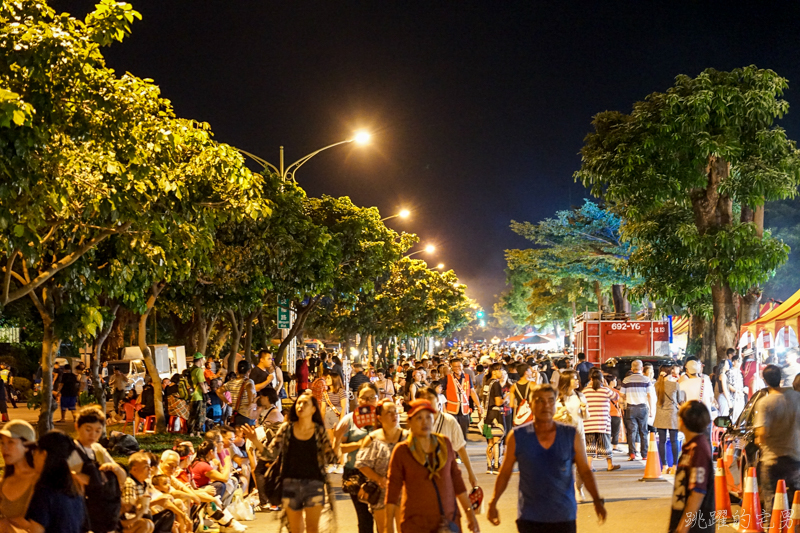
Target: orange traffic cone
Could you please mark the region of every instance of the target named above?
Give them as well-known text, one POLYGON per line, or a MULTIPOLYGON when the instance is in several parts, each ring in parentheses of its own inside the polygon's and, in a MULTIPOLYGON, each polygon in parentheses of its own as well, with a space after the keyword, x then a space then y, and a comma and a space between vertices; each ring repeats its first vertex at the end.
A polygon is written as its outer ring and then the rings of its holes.
POLYGON ((761 508, 758 492, 755 467, 749 467, 744 483, 744 490, 742 499, 740 520, 738 529, 739 533, 760 533, 764 531, 762 523, 761 508))
POLYGON ((800 490, 797 490, 794 495, 792 506, 790 513, 790 521, 789 526, 786 533, 800 533, 800 490))
POLYGON ((724 460, 725 474, 728 485, 732 487, 736 486, 735 479, 738 477, 742 483, 743 481, 743 477, 739 471, 739 467, 734 458, 734 445, 730 444, 725 451, 724 460))
POLYGON ((789 509, 785 481, 781 479, 777 483, 773 503, 773 507, 769 529, 769 533, 786 533, 788 527, 790 511, 789 509))
POLYGON ((715 471, 715 505, 716 511, 715 516, 718 521, 726 522, 732 519, 732 511, 725 473, 724 463, 723 459, 718 459, 715 471))
POLYGON ((657 481, 666 482, 667 480, 662 478, 661 475, 662 471, 659 458, 655 436, 655 433, 650 433, 649 438, 649 444, 644 475, 645 476, 638 481, 645 481, 650 482, 657 481))

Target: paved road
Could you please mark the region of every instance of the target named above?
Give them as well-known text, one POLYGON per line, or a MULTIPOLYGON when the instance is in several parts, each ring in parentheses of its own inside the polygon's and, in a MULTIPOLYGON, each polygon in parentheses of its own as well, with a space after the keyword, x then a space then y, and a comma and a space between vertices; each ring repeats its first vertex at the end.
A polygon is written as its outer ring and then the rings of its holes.
MULTIPOLYGON (((643 476, 644 461, 628 462, 625 453, 618 453, 614 458, 621 466, 620 470, 608 473, 605 469, 605 462, 595 461, 596 475, 601 494, 606 500, 608 519, 604 525, 598 525, 591 502, 578 505, 578 531, 582 533, 644 533, 666 531, 669 518, 672 484, 672 476, 665 476, 666 482, 645 483, 637 480, 643 476)), ((482 532, 510 533, 516 531, 515 523, 517 504, 518 474, 514 474, 500 503, 499 510, 502 523, 497 527, 490 525, 483 514, 478 517, 482 532)), ((468 445, 468 452, 487 501, 491 497, 496 476, 486 474, 485 461, 485 444, 473 426, 468 445)), ((339 532, 356 532, 356 517, 349 498, 337 490, 336 520, 339 532)), ((279 531, 279 524, 275 515, 270 513, 258 513, 255 521, 245 523, 253 533, 272 533, 279 531)), ((22 418, 34 423, 38 420, 38 413, 21 408, 8 410, 11 418, 22 418)), ((70 431, 72 424, 57 423, 56 428, 70 431)), ((340 486, 340 476, 333 476, 332 482, 335 488, 340 486)), ((735 531, 729 526, 718 530, 726 533, 735 531)))

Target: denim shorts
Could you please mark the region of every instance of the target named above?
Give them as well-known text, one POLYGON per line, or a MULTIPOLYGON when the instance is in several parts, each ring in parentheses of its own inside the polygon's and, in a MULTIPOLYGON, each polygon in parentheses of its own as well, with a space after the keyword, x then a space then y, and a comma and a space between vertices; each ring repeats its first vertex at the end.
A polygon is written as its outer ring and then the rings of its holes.
POLYGON ((303 509, 325 504, 325 498, 324 483, 318 480, 284 479, 282 490, 282 498, 284 507, 288 507, 295 511, 298 511, 303 509))

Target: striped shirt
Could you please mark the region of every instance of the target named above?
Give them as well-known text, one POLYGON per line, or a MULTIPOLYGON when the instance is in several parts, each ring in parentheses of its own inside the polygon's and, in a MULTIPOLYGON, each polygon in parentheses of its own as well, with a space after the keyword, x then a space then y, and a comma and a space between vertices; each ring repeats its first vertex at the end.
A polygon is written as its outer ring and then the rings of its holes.
POLYGON ((596 391, 590 386, 588 386, 582 391, 586 399, 588 414, 588 418, 584 420, 584 429, 585 433, 611 433, 611 424, 610 411, 611 401, 616 399, 619 395, 607 387, 601 387, 596 391))
POLYGON ((647 394, 650 393, 652 398, 655 398, 655 390, 652 381, 645 375, 638 373, 634 373, 623 380, 623 384, 620 390, 621 394, 625 395, 625 401, 626 405, 648 405, 647 394))

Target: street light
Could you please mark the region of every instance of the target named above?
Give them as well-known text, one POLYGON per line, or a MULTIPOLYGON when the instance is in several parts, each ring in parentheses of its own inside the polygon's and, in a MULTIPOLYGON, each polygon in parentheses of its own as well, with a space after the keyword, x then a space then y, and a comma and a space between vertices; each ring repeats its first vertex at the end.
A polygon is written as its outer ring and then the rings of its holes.
POLYGON ((442 270, 445 266, 443 263, 439 263, 436 267, 438 270, 442 270))
POLYGON ((399 217, 401 218, 405 218, 409 217, 410 213, 410 211, 406 209, 403 209, 398 213, 385 218, 381 219, 382 222, 385 221, 395 218, 399 217))
POLYGON ((340 145, 349 143, 366 144, 370 141, 371 135, 367 132, 357 132, 353 138, 334 143, 319 149, 301 158, 284 169, 284 147, 280 145, 280 151, 279 168, 260 157, 240 149, 238 149, 241 153, 249 157, 264 167, 270 169, 279 174, 282 180, 290 179, 296 181, 294 176, 297 170, 310 159, 321 152, 340 145))
POLYGON ((427 253, 431 253, 436 250, 434 245, 428 245, 422 250, 420 250, 412 253, 405 256, 405 258, 408 258, 414 255, 425 252, 427 253))

